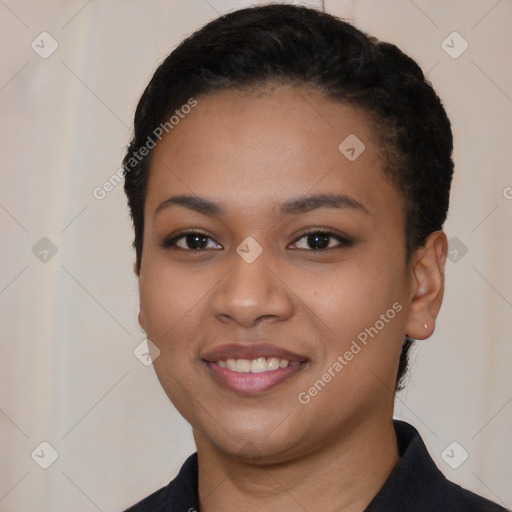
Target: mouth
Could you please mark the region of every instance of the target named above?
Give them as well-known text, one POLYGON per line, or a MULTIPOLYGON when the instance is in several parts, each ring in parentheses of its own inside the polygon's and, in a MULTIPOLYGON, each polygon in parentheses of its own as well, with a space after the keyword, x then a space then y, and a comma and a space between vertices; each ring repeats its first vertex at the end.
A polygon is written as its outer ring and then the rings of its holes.
POLYGON ((269 391, 279 385, 288 381, 307 366, 309 362, 307 358, 272 345, 254 345, 232 344, 219 347, 202 356, 202 360, 205 364, 214 380, 224 388, 243 395, 256 395, 269 391))

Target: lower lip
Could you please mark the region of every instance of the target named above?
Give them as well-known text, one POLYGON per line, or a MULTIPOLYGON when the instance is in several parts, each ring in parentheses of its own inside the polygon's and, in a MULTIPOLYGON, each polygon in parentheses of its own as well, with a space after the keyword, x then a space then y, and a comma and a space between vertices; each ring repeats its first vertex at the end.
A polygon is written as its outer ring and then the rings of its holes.
POLYGON ((294 376, 304 368, 305 363, 295 366, 290 366, 260 373, 242 372, 236 372, 219 366, 213 362, 206 362, 208 369, 215 380, 224 387, 239 394, 250 395, 256 395, 270 390, 294 376))

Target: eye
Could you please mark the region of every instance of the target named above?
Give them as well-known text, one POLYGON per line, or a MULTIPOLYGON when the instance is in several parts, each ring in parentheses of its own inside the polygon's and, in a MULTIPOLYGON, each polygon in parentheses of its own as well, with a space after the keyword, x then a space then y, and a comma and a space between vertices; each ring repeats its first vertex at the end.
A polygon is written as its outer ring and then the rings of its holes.
POLYGON ((328 231, 316 230, 305 233, 290 246, 296 249, 308 249, 307 245, 314 251, 318 251, 349 246, 353 244, 353 241, 346 237, 344 237, 328 231), (339 243, 332 245, 333 240, 339 243))
POLYGON ((162 243, 162 248, 177 248, 182 250, 195 251, 200 251, 208 249, 223 249, 220 245, 215 242, 207 235, 201 232, 195 231, 188 231, 190 232, 185 232, 167 239, 162 243))

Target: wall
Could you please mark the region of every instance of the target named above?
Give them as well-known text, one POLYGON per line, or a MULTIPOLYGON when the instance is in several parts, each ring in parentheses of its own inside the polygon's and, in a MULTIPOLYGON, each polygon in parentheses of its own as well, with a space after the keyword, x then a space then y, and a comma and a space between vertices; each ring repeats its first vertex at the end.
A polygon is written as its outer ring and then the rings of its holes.
MULTIPOLYGON (((0 509, 5 512, 119 511, 168 482, 194 448, 189 428, 166 398, 151 368, 143 365, 132 353, 144 338, 137 323, 138 302, 137 281, 133 273, 132 233, 121 183, 99 199, 93 192, 117 172, 130 132, 135 104, 156 66, 179 41, 218 14, 251 3, 240 0, 138 1, 102 0, 6 0, 0 3, 2 62, 0 73, 0 152, 0 224, 1 228, 0 311, 1 338, 0 381, 0 509), (52 461, 53 448, 59 456, 46 470, 41 467, 52 461)), ((396 43, 421 64, 441 96, 454 125, 456 170, 447 233, 451 240, 445 301, 434 336, 416 347, 411 380, 396 402, 396 415, 417 425, 435 461, 449 478, 511 508, 512 504, 510 427, 512 423, 511 355, 512 301, 511 243, 512 185, 510 146, 512 110, 512 75, 510 62, 512 3, 504 0, 385 0, 325 1, 326 10, 347 18, 372 35, 396 43), (453 470, 441 453, 455 440, 457 458, 466 450, 470 458, 453 470), (454 59, 467 41, 469 47, 454 59)))

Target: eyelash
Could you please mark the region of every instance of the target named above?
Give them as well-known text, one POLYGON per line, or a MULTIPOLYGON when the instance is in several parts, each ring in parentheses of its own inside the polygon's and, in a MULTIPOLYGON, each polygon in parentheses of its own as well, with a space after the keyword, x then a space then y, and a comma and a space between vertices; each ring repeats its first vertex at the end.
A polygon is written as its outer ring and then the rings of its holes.
MULTIPOLYGON (((299 250, 317 253, 329 250, 353 246, 354 241, 348 237, 343 236, 327 230, 318 229, 314 229, 303 233, 291 244, 294 245, 302 239, 311 235, 318 235, 325 236, 329 238, 333 238, 340 243, 338 246, 319 249, 292 249, 295 250, 299 250)), ((189 252, 200 253, 210 249, 186 249, 176 246, 176 242, 181 239, 185 238, 188 236, 197 236, 208 239, 213 240, 209 235, 200 231, 187 231, 166 239, 162 242, 161 247, 165 249, 176 249, 189 252)))

